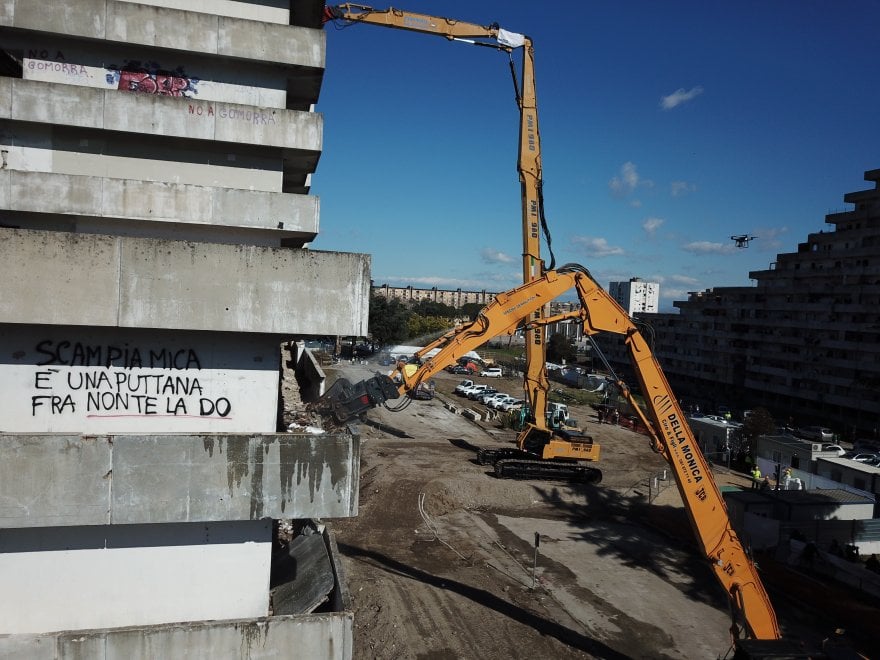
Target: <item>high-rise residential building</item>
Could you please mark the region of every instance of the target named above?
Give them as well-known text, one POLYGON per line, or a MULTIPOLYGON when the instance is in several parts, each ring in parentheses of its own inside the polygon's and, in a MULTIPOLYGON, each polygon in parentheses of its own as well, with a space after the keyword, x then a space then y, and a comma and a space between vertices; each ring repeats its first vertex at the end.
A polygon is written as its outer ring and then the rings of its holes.
POLYGON ((631 316, 636 313, 657 313, 659 309, 659 283, 642 281, 639 277, 634 277, 627 281, 610 281, 608 292, 631 316))
MULTIPOLYGON (((655 351, 678 396, 690 397, 709 405, 768 408, 780 422, 800 424, 815 423, 830 427, 845 437, 875 435, 880 427, 880 169, 865 172, 865 179, 875 185, 871 189, 845 194, 843 200, 854 208, 826 215, 825 220, 833 229, 809 234, 794 252, 778 254, 768 269, 748 273, 757 284, 752 287, 722 287, 691 293, 686 301, 674 302, 680 313, 665 313, 641 318, 652 326, 655 351)), ((620 347, 604 341, 603 346, 619 360, 625 359, 620 347)))
MULTIPOLYGON (((314 111, 326 60, 319 1, 64 0, 57 3, 5 2, 0 13, 0 192, 0 657, 237 657, 259 647, 260 656, 351 657, 352 616, 343 604, 344 585, 337 584, 320 611, 307 615, 270 589, 279 521, 353 516, 357 513, 358 443, 351 435, 287 433, 278 399, 321 391, 321 370, 296 346, 282 365, 280 346, 305 335, 365 335, 370 263, 366 255, 312 251, 306 246, 317 236, 319 205, 308 189, 322 149, 323 118, 314 111), (299 372, 297 382, 281 375, 290 364, 299 372)), ((333 581, 332 538, 315 528, 328 554, 333 581)))

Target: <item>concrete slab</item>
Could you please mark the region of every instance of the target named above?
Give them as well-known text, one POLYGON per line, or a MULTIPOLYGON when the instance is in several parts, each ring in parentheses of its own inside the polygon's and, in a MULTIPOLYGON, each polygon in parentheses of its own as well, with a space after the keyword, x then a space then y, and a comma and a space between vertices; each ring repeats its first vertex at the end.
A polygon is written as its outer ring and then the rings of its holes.
POLYGON ((335 582, 333 570, 325 541, 322 535, 315 533, 307 535, 299 535, 293 538, 289 545, 287 556, 283 561, 290 573, 284 581, 272 590, 273 613, 277 615, 310 613, 327 600, 335 582))
MULTIPOLYGON (((115 221, 105 224, 105 232, 120 235, 138 235, 148 231, 142 224, 172 223, 202 227, 206 243, 222 229, 252 230, 272 235, 277 247, 284 241, 295 239, 310 243, 318 234, 318 198, 303 195, 126 179, 34 172, 0 170, 0 209, 16 212, 70 216, 74 230, 86 231, 96 217, 115 221), (140 221, 134 227, 129 221, 140 221), (33 190, 39 190, 42 194, 34 195, 33 190)), ((30 216, 23 216, 21 222, 30 229, 41 229, 29 226, 30 216)))
POLYGON ((370 255, 237 245, 221 245, 127 237, 115 237, 8 229, 0 229, 0 280, 6 285, 0 289, 0 317, 7 323, 107 326, 285 334, 367 335, 370 255))
POLYGON ((349 517, 357 515, 360 445, 357 438, 347 434, 321 436, 286 434, 240 435, 133 435, 84 438, 66 435, 0 435, 0 530, 33 527, 251 520, 267 518, 324 518, 349 517))
POLYGON ((294 649, 297 657, 319 660, 352 660, 353 614, 345 611, 330 614, 295 616, 281 616, 253 619, 195 622, 169 625, 67 632, 50 635, 0 635, 0 658, 26 658, 30 660, 77 660, 83 658, 106 660, 125 658, 129 660, 149 660, 180 657, 245 658, 256 660, 290 657, 294 649))

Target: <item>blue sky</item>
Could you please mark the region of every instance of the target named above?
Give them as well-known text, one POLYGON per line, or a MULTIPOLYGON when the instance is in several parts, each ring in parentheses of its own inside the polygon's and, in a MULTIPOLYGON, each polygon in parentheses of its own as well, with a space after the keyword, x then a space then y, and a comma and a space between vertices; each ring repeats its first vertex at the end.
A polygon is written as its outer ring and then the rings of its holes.
MULTIPOLYGON (((824 214, 845 209, 843 194, 869 188, 863 172, 880 167, 880 88, 877 65, 880 0, 646 1, 597 1, 581 3, 481 2, 411 0, 393 5, 410 11, 486 25, 493 22, 533 38, 546 213, 558 265, 574 261, 588 267, 601 285, 634 277, 660 282, 662 311, 692 291, 721 286, 750 286, 749 271, 767 269, 779 253, 794 252, 810 233, 828 229, 824 214), (757 235, 748 249, 735 249, 730 235, 757 235)), ((370 253, 375 284, 502 291, 522 283, 520 187, 517 176, 518 114, 506 55, 436 37, 361 24, 339 30, 328 23, 326 72, 317 110, 324 115, 324 148, 311 189, 321 200, 321 230, 313 249, 370 253)))

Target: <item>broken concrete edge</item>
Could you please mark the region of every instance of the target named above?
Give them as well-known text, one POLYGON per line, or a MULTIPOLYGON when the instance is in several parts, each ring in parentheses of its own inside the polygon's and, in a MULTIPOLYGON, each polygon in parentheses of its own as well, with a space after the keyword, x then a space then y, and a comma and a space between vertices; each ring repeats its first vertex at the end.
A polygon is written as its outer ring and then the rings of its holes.
POLYGON ((146 660, 153 657, 202 657, 207 650, 215 657, 250 657, 250 648, 259 649, 259 657, 287 657, 293 647, 303 657, 337 660, 351 660, 353 651, 353 612, 347 610, 328 614, 284 615, 245 619, 170 623, 135 627, 81 630, 36 634, 0 635, 0 658, 26 657, 32 660, 50 660, 87 657, 125 657, 131 660, 146 660))
POLYGON ((335 537, 329 525, 324 523, 323 535, 326 546, 327 545, 330 561, 336 584, 332 597, 331 604, 332 609, 337 612, 349 611, 351 608, 351 599, 343 566, 341 562, 339 551, 335 537))

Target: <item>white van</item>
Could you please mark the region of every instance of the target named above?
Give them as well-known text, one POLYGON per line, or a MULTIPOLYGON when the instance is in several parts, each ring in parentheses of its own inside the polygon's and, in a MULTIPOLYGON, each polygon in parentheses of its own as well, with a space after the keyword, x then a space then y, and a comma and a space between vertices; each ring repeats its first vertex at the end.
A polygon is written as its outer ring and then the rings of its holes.
POLYGON ((497 378, 501 378, 503 374, 501 367, 489 367, 480 372, 480 377, 497 378))

